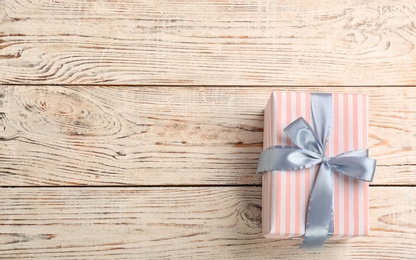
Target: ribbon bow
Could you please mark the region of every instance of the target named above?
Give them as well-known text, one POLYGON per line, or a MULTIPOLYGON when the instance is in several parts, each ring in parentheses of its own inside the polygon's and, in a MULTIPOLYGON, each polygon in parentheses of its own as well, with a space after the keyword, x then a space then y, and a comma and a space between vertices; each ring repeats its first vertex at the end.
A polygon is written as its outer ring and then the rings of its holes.
POLYGON ((320 164, 319 172, 310 195, 304 241, 302 247, 315 247, 322 246, 326 239, 333 234, 333 175, 334 171, 362 181, 372 182, 375 170, 376 160, 368 158, 368 149, 363 149, 353 150, 328 158, 325 153, 329 134, 332 123, 332 94, 320 93, 311 93, 311 102, 312 120, 314 125, 315 131, 313 131, 310 125, 301 117, 290 124, 284 130, 292 142, 296 147, 278 145, 270 147, 262 152, 259 160, 257 172, 298 170, 312 167, 316 165, 320 164))

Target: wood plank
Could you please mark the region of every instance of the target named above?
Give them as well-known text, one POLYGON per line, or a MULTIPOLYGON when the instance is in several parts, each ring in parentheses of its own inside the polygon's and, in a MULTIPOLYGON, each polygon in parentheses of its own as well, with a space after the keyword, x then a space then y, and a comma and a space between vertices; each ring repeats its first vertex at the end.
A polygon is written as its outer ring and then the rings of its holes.
POLYGON ((416 65, 415 0, 399 0, 353 1, 338 0, 332 1, 323 0, 280 1, 225 1, 191 1, 187 0, 137 1, 124 0, 112 1, 71 1, 12 0, 3 2, 0 17, 0 82, 18 84, 102 84, 255 85, 416 85, 416 65))
POLYGON ((261 187, 216 187, 204 188, 200 187, 176 188, 86 188, 2 188, 0 195, 1 210, 0 215, 0 258, 5 259, 53 258, 66 259, 122 259, 155 258, 244 259, 329 259, 410 259, 416 255, 415 241, 416 237, 416 203, 414 199, 416 189, 408 187, 372 187, 370 202, 370 236, 328 242, 322 251, 299 250, 300 240, 283 240, 263 239, 261 233, 261 187))
POLYGON ((256 165, 262 146, 263 110, 272 90, 322 91, 345 92, 362 92, 370 95, 370 155, 377 159, 379 165, 374 183, 385 185, 416 184, 415 173, 416 116, 415 109, 416 88, 319 88, 313 87, 291 88, 231 88, 209 87, 180 88, 158 87, 79 87, 33 86, 15 87, 11 86, 0 89, 2 122, 0 136, 0 186, 65 185, 181 185, 204 184, 220 185, 247 184, 261 184, 261 177, 255 175, 256 165))

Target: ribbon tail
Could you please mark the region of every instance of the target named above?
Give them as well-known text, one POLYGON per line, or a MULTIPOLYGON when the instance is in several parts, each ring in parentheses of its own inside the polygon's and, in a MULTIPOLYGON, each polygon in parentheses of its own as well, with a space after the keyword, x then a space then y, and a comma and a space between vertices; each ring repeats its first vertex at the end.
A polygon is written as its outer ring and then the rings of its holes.
POLYGON ((322 163, 319 170, 313 189, 311 193, 309 203, 305 236, 302 247, 306 248, 317 247, 322 247, 327 238, 329 233, 333 227, 333 203, 333 171, 326 163, 322 163))

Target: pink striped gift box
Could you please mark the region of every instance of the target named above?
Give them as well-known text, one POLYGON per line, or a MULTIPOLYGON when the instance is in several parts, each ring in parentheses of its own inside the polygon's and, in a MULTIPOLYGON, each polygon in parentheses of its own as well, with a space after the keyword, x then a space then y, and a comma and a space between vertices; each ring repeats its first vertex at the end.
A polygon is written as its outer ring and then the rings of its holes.
MULTIPOLYGON (((278 171, 268 172, 263 175, 262 195, 263 219, 262 229, 264 236, 269 238, 292 237, 299 237, 304 235, 309 197, 319 166, 313 168, 295 171, 278 171)), ((366 95, 356 94, 335 94, 333 96, 333 124, 326 153, 328 157, 352 150, 367 148, 368 122, 368 101, 366 95)), ((362 236, 368 234, 369 228, 368 223, 369 215, 368 182, 363 182, 334 172, 334 194, 333 198, 334 220, 334 233, 331 238, 342 238, 354 236, 362 236)), ((276 145, 291 145, 290 141, 282 129, 301 116, 311 125, 310 93, 298 92, 273 92, 267 104, 265 111, 263 149, 276 145)))

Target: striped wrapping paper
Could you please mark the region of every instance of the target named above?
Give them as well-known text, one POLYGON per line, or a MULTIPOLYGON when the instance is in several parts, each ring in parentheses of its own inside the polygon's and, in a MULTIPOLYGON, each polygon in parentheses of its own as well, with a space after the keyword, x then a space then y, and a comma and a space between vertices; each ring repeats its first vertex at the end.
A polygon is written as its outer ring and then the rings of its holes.
MULTIPOLYGON (((268 172, 263 175, 262 195, 263 217, 263 235, 270 238, 287 237, 298 237, 304 235, 309 197, 319 166, 297 171, 278 171, 268 172)), ((366 95, 356 94, 333 94, 333 124, 326 153, 329 157, 352 149, 367 148, 368 114, 367 108, 368 101, 366 95)), ((334 172, 334 195, 333 199, 334 211, 334 233, 332 238, 341 238, 366 235, 369 229, 368 224, 369 215, 368 194, 368 184, 334 172)), ((263 149, 276 145, 292 145, 283 130, 286 126, 302 115, 312 127, 310 101, 310 93, 298 92, 273 92, 265 110, 263 149)))

